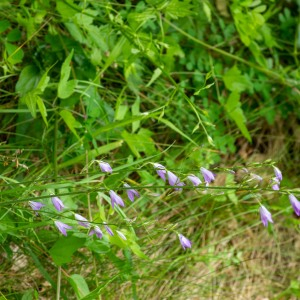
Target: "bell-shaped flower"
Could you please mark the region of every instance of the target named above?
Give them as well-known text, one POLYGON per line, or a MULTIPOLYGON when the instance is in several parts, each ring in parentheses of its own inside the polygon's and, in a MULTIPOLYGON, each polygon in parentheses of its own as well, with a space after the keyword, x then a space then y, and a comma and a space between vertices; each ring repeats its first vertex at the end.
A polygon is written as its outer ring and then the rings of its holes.
POLYGON ((40 210, 43 206, 44 208, 45 204, 38 202, 34 201, 30 201, 28 202, 31 208, 35 211, 40 210))
POLYGON ((253 178, 261 182, 263 179, 262 177, 256 174, 252 173, 251 174, 252 178, 253 178))
POLYGON ((67 232, 66 230, 68 229, 72 229, 72 227, 66 224, 59 221, 54 221, 55 225, 60 232, 64 235, 67 236, 67 232))
POLYGON ((201 167, 200 170, 204 178, 204 180, 206 184, 207 185, 213 181, 215 180, 215 175, 210 171, 203 167, 201 167))
POLYGON ((191 248, 192 244, 190 240, 185 237, 181 234, 177 235, 179 236, 179 238, 181 245, 182 246, 185 251, 186 249, 187 248, 191 248))
MULTIPOLYGON (((167 174, 169 185, 174 186, 183 186, 186 185, 182 182, 180 180, 173 172, 169 171, 167 171, 167 174)), ((183 190, 180 188, 175 188, 175 190, 183 190)))
POLYGON ((157 173, 165 182, 166 178, 166 168, 162 165, 158 163, 154 163, 153 165, 156 170, 157 173))
POLYGON ((129 199, 129 200, 133 202, 134 201, 134 197, 138 197, 136 198, 140 197, 140 194, 134 189, 130 189, 130 185, 126 183, 124 183, 124 187, 126 188, 127 195, 129 199))
POLYGON ((268 226, 268 222, 273 223, 272 217, 270 212, 267 210, 265 206, 261 205, 260 208, 260 212, 261 220, 264 226, 266 227, 268 226))
POLYGON ((289 194, 289 199, 292 206, 296 215, 299 216, 300 216, 300 203, 296 197, 292 194, 289 194))
POLYGON ((124 239, 122 240, 127 240, 126 236, 120 231, 116 230, 118 231, 116 231, 120 238, 124 239))
POLYGON ((194 186, 197 186, 201 184, 202 183, 200 179, 196 176, 193 174, 189 175, 186 177, 191 181, 194 186))
POLYGON ((64 204, 63 203, 58 197, 55 196, 51 198, 51 200, 54 206, 57 211, 61 211, 64 207, 65 208, 64 204))
POLYGON ((89 233, 89 237, 90 236, 94 234, 100 239, 103 237, 103 234, 101 230, 98 226, 93 226, 89 233))
POLYGON ((282 173, 281 172, 277 167, 273 166, 274 170, 275 176, 278 180, 279 182, 282 181, 282 173))
POLYGON ((111 204, 113 209, 115 204, 120 206, 124 207, 125 205, 121 197, 117 195, 114 191, 110 190, 109 193, 111 200, 111 204))
POLYGON ((111 166, 106 162, 100 161, 99 166, 102 172, 108 173, 112 173, 113 172, 111 166))
POLYGON ((108 225, 104 225, 104 226, 106 230, 109 235, 113 236, 114 234, 112 230, 108 225))
POLYGON ((277 178, 273 178, 272 189, 276 191, 280 189, 280 182, 277 178))
POLYGON ((74 215, 76 220, 78 221, 78 224, 86 228, 89 228, 91 225, 86 218, 80 215, 75 213, 75 215, 74 215))

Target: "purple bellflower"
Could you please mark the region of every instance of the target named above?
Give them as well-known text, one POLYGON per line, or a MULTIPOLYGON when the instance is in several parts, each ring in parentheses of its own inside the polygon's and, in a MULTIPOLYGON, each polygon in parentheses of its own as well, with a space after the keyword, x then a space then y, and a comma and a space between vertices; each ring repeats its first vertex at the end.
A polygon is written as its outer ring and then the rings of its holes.
MULTIPOLYGON (((127 195, 129 199, 129 200, 133 202, 134 201, 134 197, 140 198, 138 197, 140 197, 140 194, 134 189, 126 189, 127 195)), ((124 183, 124 187, 126 188, 130 188, 130 185, 126 183, 124 183)))
POLYGON ((64 204, 63 203, 58 197, 55 196, 51 198, 51 200, 54 206, 57 211, 61 211, 64 207, 65 208, 64 204))
MULTIPOLYGON (((186 185, 182 182, 180 180, 175 174, 170 171, 167 171, 167 174, 169 185, 174 186, 183 186, 186 185)), ((175 188, 175 190, 178 190, 179 191, 183 189, 179 188, 175 188)))
POLYGON ((107 225, 104 226, 106 230, 109 235, 114 236, 114 234, 111 228, 107 225))
POLYGON ((299 216, 300 216, 300 203, 296 197, 292 194, 289 194, 289 199, 292 206, 296 215, 299 216))
POLYGON ((256 174, 252 174, 254 173, 250 174, 253 176, 251 177, 261 182, 263 179, 262 177, 256 174))
POLYGON ((260 212, 261 220, 264 226, 266 227, 268 226, 268 222, 273 223, 272 217, 270 212, 267 210, 265 206, 261 205, 259 211, 260 209, 260 212))
POLYGON ((215 175, 210 171, 202 167, 201 166, 200 170, 204 178, 204 180, 207 186, 210 185, 208 184, 215 180, 215 175))
POLYGON ((155 163, 153 164, 155 169, 156 169, 156 171, 160 178, 161 177, 165 182, 166 180, 166 168, 162 165, 158 163, 155 163))
POLYGON ((31 208, 35 211, 40 210, 43 206, 44 208, 45 204, 38 202, 34 201, 30 201, 28 202, 31 208))
POLYGON ((75 218, 78 222, 78 224, 86 228, 88 228, 92 225, 88 222, 88 220, 82 216, 78 214, 75 214, 75 218))
POLYGON ((122 206, 123 208, 125 205, 121 197, 117 195, 114 191, 110 190, 109 193, 111 200, 111 204, 113 209, 115 204, 122 206))
POLYGON ((101 230, 98 226, 92 226, 94 227, 90 230, 89 235, 90 236, 94 234, 100 239, 103 237, 103 234, 101 230))
POLYGON ((282 173, 281 172, 277 167, 273 166, 274 170, 275 176, 279 182, 282 181, 282 173))
POLYGON ((127 240, 126 236, 121 232, 120 231, 116 231, 120 238, 124 239, 122 240, 127 240))
POLYGON ((112 173, 113 172, 111 167, 108 163, 101 161, 100 160, 99 166, 102 172, 108 173, 112 173))
POLYGON ((179 238, 181 245, 182 246, 185 251, 186 249, 187 248, 191 248, 192 244, 190 240, 185 237, 181 234, 177 235, 179 236, 179 238))
POLYGON ((272 187, 273 190, 279 190, 280 188, 280 180, 279 182, 278 178, 274 178, 273 180, 272 187))
POLYGON ((193 174, 189 175, 186 177, 191 181, 194 186, 197 186, 201 184, 202 183, 200 179, 196 176, 193 174))
POLYGON ((72 229, 72 227, 66 224, 59 221, 54 221, 55 225, 60 232, 64 235, 67 236, 67 232, 65 231, 68 229, 72 229))

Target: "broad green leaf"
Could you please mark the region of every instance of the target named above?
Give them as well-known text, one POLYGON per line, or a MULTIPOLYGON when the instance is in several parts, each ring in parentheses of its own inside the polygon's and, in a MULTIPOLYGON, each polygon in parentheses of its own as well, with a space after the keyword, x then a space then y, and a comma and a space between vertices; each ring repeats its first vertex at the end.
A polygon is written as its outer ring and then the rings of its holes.
POLYGON ((38 96, 37 97, 37 102, 39 110, 46 125, 47 126, 48 126, 47 117, 46 119, 47 115, 47 111, 42 99, 38 96))
POLYGON ((62 18, 66 19, 70 19, 74 17, 74 15, 80 11, 82 10, 74 4, 73 1, 69 0, 57 0, 56 3, 56 9, 60 14, 62 18))
POLYGON ((190 4, 191 1, 189 0, 185 0, 181 1, 177 0, 171 0, 166 7, 166 14, 170 16, 171 18, 176 19, 181 18, 179 17, 184 17, 195 14, 195 13, 193 10, 193 5, 190 4))
POLYGON ((78 299, 80 299, 90 293, 89 288, 85 280, 81 275, 77 274, 74 274, 69 277, 68 278, 69 281, 75 292, 78 299))
POLYGON ((242 108, 241 110, 240 95, 238 92, 232 92, 229 96, 229 97, 226 104, 225 103, 225 107, 229 115, 235 122, 242 133, 247 140, 251 142, 251 137, 245 123, 246 120, 242 108))
POLYGON ((16 29, 11 30, 8 34, 6 38, 7 38, 7 41, 11 42, 15 42, 20 40, 21 38, 21 31, 19 29, 15 28, 16 29))
POLYGON ((16 64, 21 62, 24 56, 24 54, 23 50, 19 47, 13 44, 7 42, 6 44, 5 42, 5 48, 7 52, 8 55, 7 60, 12 64, 16 64))
POLYGON ((31 114, 35 119, 36 115, 36 106, 39 96, 33 91, 34 92, 29 92, 24 95, 24 96, 20 98, 20 101, 25 103, 27 106, 31 114))
POLYGON ((77 121, 76 120, 70 111, 64 110, 63 109, 60 113, 60 115, 63 119, 69 128, 78 139, 80 139, 80 138, 77 133, 76 128, 80 128, 81 126, 81 124, 77 121))
POLYGON ((233 92, 237 92, 239 93, 247 89, 251 89, 252 87, 252 83, 243 75, 241 75, 241 73, 239 69, 238 69, 236 65, 234 65, 224 76, 223 74, 223 78, 226 88, 233 92))
POLYGON ((46 71, 42 76, 37 86, 36 85, 36 90, 38 94, 39 94, 43 93, 48 84, 48 83, 50 79, 49 75, 48 77, 47 75, 48 71, 46 71))
POLYGON ((85 238, 81 238, 73 236, 69 236, 65 237, 60 237, 49 251, 51 257, 56 265, 60 266, 66 263, 68 263, 72 261, 72 257, 73 253, 83 246, 86 240, 85 238))
POLYGON ((25 95, 26 93, 33 90, 39 81, 39 70, 33 65, 29 65, 22 69, 15 89, 20 95, 21 96, 25 95))
POLYGON ((0 23, 0 33, 1 33, 8 29, 11 25, 9 21, 7 20, 1 20, 0 23))
POLYGON ((58 97, 64 99, 64 98, 68 98, 74 91, 76 85, 76 81, 74 80, 72 80, 68 81, 70 75, 71 69, 70 64, 73 54, 74 51, 73 48, 71 52, 65 60, 62 66, 61 71, 61 75, 60 80, 58 84, 58 97))

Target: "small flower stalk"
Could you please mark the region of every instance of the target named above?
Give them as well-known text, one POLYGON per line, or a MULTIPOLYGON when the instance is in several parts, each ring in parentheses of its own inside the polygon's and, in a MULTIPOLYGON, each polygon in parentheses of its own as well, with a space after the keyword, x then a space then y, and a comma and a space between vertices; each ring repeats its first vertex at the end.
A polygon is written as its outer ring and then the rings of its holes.
POLYGON ((99 166, 102 172, 107 173, 112 173, 113 171, 110 165, 106 162, 101 161, 99 164, 99 166))
POLYGON ((260 208, 260 212, 261 220, 264 226, 266 227, 268 226, 268 222, 273 223, 272 217, 270 212, 267 210, 265 206, 261 205, 260 208))
POLYGON ((54 220, 55 225, 60 232, 65 236, 67 236, 67 229, 72 229, 72 227, 66 224, 56 220, 55 222, 54 220))
POLYGON ((292 194, 290 194, 289 197, 290 202, 293 208, 296 215, 299 216, 300 216, 300 203, 296 197, 292 194))
POLYGON ((115 205, 118 205, 124 207, 125 205, 121 197, 114 192, 115 191, 110 190, 109 193, 111 200, 111 204, 113 209, 115 205))
POLYGON ((204 179, 204 180, 206 184, 207 187, 211 182, 215 180, 215 175, 210 171, 203 167, 201 167, 200 170, 204 179))
POLYGON ((59 211, 63 210, 65 207, 63 203, 58 197, 55 196, 51 198, 51 200, 56 210, 59 211))
POLYGON ((126 192, 128 197, 130 201, 134 202, 134 199, 135 197, 138 198, 140 197, 140 194, 134 189, 130 189, 131 187, 129 184, 125 183, 124 184, 125 189, 126 187, 126 192))
POLYGON ((191 241, 182 235, 183 234, 178 234, 179 239, 182 247, 185 251, 187 247, 188 248, 191 248, 192 246, 192 245, 191 241))

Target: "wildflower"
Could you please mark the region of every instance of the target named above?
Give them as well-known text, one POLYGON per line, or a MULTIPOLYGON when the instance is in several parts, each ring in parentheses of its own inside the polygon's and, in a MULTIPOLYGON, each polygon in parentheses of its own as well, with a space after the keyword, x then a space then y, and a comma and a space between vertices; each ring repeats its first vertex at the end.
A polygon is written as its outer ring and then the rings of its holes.
POLYGON ((279 190, 280 188, 280 181, 276 178, 274 178, 273 181, 272 189, 275 190, 279 190))
POLYGON ((66 224, 59 221, 54 221, 55 225, 60 232, 64 235, 67 236, 67 232, 65 231, 68 229, 72 229, 72 227, 66 224))
POLYGON ((201 184, 202 183, 200 179, 196 176, 192 174, 186 177, 191 181, 194 186, 197 186, 201 184))
POLYGON ((263 179, 262 177, 256 174, 252 174, 254 173, 250 174, 253 176, 251 177, 261 182, 263 179))
POLYGON ((51 199, 53 204, 57 211, 60 211, 65 207, 62 201, 57 197, 52 197, 51 199))
POLYGON ((185 237, 181 234, 177 235, 179 236, 179 239, 182 246, 184 250, 187 248, 191 248, 192 244, 190 240, 185 237))
POLYGON ((289 197, 289 199, 296 215, 299 216, 300 216, 300 203, 296 197, 292 194, 290 194, 289 197))
POLYGON ((121 232, 120 231, 116 231, 120 237, 124 240, 127 240, 126 236, 121 232))
POLYGON ((173 173, 169 171, 167 171, 167 175, 169 184, 172 186, 177 185, 180 181, 180 179, 173 173))
POLYGON ((207 185, 213 181, 215 180, 215 175, 210 171, 202 167, 201 166, 200 170, 204 178, 205 183, 206 181, 206 185, 207 185))
POLYGON ((274 170, 275 176, 278 180, 279 182, 282 181, 282 173, 281 172, 277 167, 273 166, 274 170))
POLYGON ((45 204, 38 202, 34 201, 30 201, 28 202, 31 208, 35 211, 40 210, 43 206, 44 208, 45 204))
POLYGON ((94 234, 100 239, 103 237, 103 234, 101 230, 98 226, 92 226, 94 227, 90 230, 89 235, 90 236, 94 234))
POLYGON ((165 176, 166 174, 166 170, 164 166, 158 163, 155 163, 153 164, 155 169, 156 169, 157 174, 165 181, 166 180, 165 176))
POLYGON ((84 227, 89 228, 91 226, 87 219, 82 216, 78 214, 75 214, 75 218, 78 222, 78 224, 84 227))
POLYGON ((114 234, 111 228, 107 225, 104 226, 106 230, 109 235, 113 236, 114 234))
MULTIPOLYGON (((182 182, 180 182, 175 185, 177 186, 182 186, 186 185, 182 182)), ((182 191, 182 188, 175 188, 175 190, 180 191, 182 191)))
POLYGON ((115 203, 116 204, 121 206, 124 207, 125 205, 121 197, 117 195, 114 191, 110 190, 109 193, 110 195, 112 208, 114 208, 115 203))
POLYGON ((112 169, 110 165, 108 163, 101 161, 100 161, 99 165, 102 172, 111 173, 112 173, 112 169))
MULTIPOLYGON (((138 197, 136 198, 140 197, 140 195, 136 190, 132 189, 126 189, 127 195, 130 200, 131 201, 133 202, 134 201, 134 197, 138 197)), ((130 188, 130 185, 126 183, 124 183, 124 187, 129 188, 130 188)))
POLYGON ((261 205, 260 208, 260 212, 261 220, 263 224, 263 225, 267 227, 268 226, 268 222, 269 222, 273 223, 272 216, 271 218, 271 213, 264 207, 266 206, 261 205))

